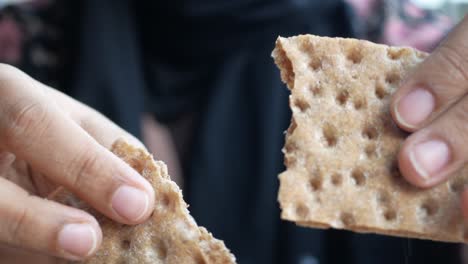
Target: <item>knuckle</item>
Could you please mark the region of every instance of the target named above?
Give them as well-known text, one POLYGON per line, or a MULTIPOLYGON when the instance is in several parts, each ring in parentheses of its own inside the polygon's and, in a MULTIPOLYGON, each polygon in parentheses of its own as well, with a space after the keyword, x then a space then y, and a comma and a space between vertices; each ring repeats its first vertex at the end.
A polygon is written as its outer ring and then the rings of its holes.
POLYGON ((70 168, 69 183, 73 188, 80 189, 88 185, 92 175, 96 174, 100 170, 101 164, 99 161, 99 156, 92 144, 88 144, 83 147, 81 151, 71 163, 70 168))
POLYGON ((9 112, 9 121, 6 129, 4 133, 8 143, 15 142, 19 140, 25 141, 23 140, 30 138, 38 138, 49 126, 50 122, 48 116, 48 106, 42 103, 36 101, 24 100, 16 103, 11 106, 9 112))
POLYGON ((23 230, 26 224, 28 216, 28 208, 26 207, 20 207, 22 208, 18 210, 14 213, 12 218, 8 229, 7 242, 8 242, 12 244, 22 244, 24 239, 23 230))
POLYGON ((455 71, 454 73, 464 82, 468 82, 468 57, 460 51, 457 48, 447 44, 442 44, 439 48, 439 55, 445 65, 450 69, 454 69, 455 71))
MULTIPOLYGON (((453 116, 449 122, 454 126, 454 134, 458 135, 457 137, 461 136, 462 138, 466 138, 468 135, 468 103, 464 103, 462 100, 454 109, 453 112, 453 116)), ((459 141, 459 138, 455 139, 459 141)))

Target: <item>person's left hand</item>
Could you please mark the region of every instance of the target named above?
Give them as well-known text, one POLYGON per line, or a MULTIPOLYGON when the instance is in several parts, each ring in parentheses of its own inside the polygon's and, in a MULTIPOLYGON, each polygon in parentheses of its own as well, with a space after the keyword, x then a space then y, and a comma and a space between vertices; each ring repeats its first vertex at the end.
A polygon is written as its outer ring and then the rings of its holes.
MULTIPOLYGON (((116 139, 123 138, 135 145, 143 147, 139 141, 96 111, 61 93, 36 81, 12 66, 0 64, 0 263, 19 263, 22 252, 38 252, 45 255, 61 257, 70 260, 81 260, 94 254, 98 249, 102 240, 102 233, 98 222, 90 213, 46 199, 59 185, 64 187, 98 211, 117 222, 130 225, 142 223, 148 218, 154 207, 154 191, 150 183, 123 161, 108 150, 116 139)), ((28 263, 44 263, 38 258, 28 263)))

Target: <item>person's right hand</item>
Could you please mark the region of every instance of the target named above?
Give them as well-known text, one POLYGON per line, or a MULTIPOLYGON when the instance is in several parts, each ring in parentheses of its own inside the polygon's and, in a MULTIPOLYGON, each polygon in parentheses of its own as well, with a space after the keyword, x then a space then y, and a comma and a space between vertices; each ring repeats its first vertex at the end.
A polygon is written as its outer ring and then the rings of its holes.
MULTIPOLYGON (((400 128, 412 133, 405 141, 401 148, 398 156, 399 166, 403 176, 413 185, 424 188, 433 187, 447 180, 456 174, 468 164, 468 21, 468 16, 466 16, 429 57, 416 68, 403 82, 392 98, 391 111, 395 121, 400 128)), ((466 186, 462 196, 461 205, 465 219, 468 220, 468 190, 466 186)))
POLYGON ((114 155, 107 149, 116 139, 122 137, 137 144, 141 143, 99 113, 59 92, 43 85, 11 66, 0 64, 0 243, 19 248, 41 252, 50 255, 76 260, 92 255, 100 245, 102 237, 101 230, 95 218, 86 212, 45 199, 58 186, 63 186, 105 215, 121 223, 130 224, 140 223, 148 218, 154 206, 154 191, 150 184, 129 166, 114 155))

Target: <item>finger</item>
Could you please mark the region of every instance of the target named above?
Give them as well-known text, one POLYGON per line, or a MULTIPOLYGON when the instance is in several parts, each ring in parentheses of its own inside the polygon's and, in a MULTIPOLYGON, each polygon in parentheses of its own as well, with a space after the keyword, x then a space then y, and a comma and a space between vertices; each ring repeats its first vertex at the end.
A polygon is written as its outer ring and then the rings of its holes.
POLYGON ((7 244, 0 244, 0 254, 1 258, 0 263, 3 264, 8 264, 12 263, 19 264, 28 264, 32 263, 37 264, 67 264, 68 262, 67 260, 60 258, 44 254, 44 253, 35 252, 28 250, 6 245, 7 244))
POLYGON ((403 83, 403 84, 393 96, 391 104, 391 111, 394 118, 398 125, 402 128, 409 131, 414 131, 428 124, 460 99, 468 90, 468 15, 464 21, 455 28, 446 39, 403 83))
POLYGON ((405 141, 399 154, 399 163, 401 172, 406 179, 417 186, 424 187, 428 187, 433 186, 445 180, 451 175, 460 169, 468 160, 468 150, 466 147, 466 139, 468 136, 468 127, 465 125, 468 120, 468 95, 464 97, 440 117, 426 127, 414 133, 405 141))
POLYGON ((52 181, 69 189, 102 213, 120 222, 130 224, 139 223, 147 219, 154 206, 154 191, 150 184, 134 170, 97 142, 68 116, 63 113, 52 100, 48 99, 44 90, 37 86, 31 86, 35 83, 26 75, 10 67, 2 66, 0 70, 0 98, 8 98, 0 103, 0 147, 14 153, 17 157, 25 160, 36 170, 42 173, 52 181))
POLYGON ((0 178, 0 241, 9 245, 22 248, 42 252, 51 255, 58 256, 74 260, 78 260, 84 258, 93 254, 100 245, 102 238, 102 233, 96 220, 90 215, 83 211, 65 206, 51 201, 28 195, 28 193, 12 183, 0 178))
POLYGON ((105 116, 84 104, 81 103, 64 94, 57 91, 42 84, 38 83, 38 85, 42 85, 46 91, 62 109, 66 109, 71 118, 97 141, 106 148, 110 148, 113 143, 119 138, 123 138, 132 144, 145 149, 144 145, 135 137, 121 128, 111 121, 105 116))
POLYGON ((0 149, 0 178, 3 174, 4 175, 11 165, 15 160, 16 157, 11 153, 6 151, 1 151, 0 149))

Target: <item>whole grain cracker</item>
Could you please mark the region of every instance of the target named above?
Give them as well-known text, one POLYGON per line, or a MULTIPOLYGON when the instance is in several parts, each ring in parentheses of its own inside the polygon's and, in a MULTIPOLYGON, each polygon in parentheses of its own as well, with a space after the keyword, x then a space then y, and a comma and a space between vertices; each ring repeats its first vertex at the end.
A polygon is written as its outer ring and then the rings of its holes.
POLYGON ((155 190, 155 209, 149 220, 141 224, 134 226, 123 225, 111 220, 92 209, 67 191, 61 190, 53 196, 55 200, 87 211, 96 217, 102 229, 103 235, 102 245, 96 254, 82 263, 90 264, 134 263, 142 264, 146 263, 173 264, 183 264, 187 263, 200 264, 228 264, 236 262, 235 258, 224 245, 223 241, 215 239, 204 227, 199 227, 190 215, 179 188, 169 177, 166 165, 161 161, 154 161, 151 155, 144 150, 135 147, 122 140, 117 140, 112 147, 112 152, 131 166, 150 182, 155 190))
POLYGON ((280 187, 278 198, 282 210, 281 217, 303 226, 325 228, 334 228, 452 242, 468 242, 468 234, 460 209, 460 193, 468 179, 468 167, 464 168, 448 181, 430 189, 420 189, 412 186, 404 180, 398 170, 396 158, 400 145, 407 135, 395 125, 389 112, 390 97, 406 74, 423 60, 428 54, 409 48, 391 47, 353 39, 332 38, 303 35, 290 38, 278 38, 273 56, 281 72, 281 77, 291 91, 290 104, 293 113, 290 127, 287 132, 284 153, 287 170, 279 175, 280 187))

